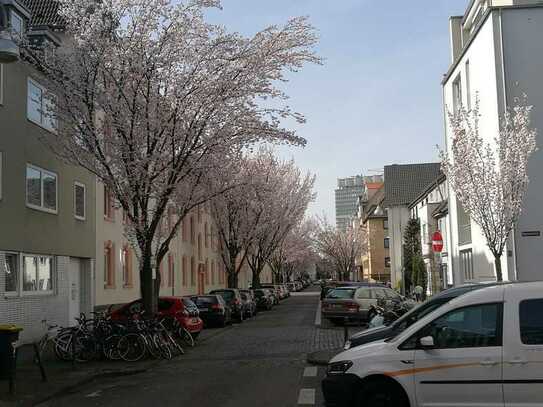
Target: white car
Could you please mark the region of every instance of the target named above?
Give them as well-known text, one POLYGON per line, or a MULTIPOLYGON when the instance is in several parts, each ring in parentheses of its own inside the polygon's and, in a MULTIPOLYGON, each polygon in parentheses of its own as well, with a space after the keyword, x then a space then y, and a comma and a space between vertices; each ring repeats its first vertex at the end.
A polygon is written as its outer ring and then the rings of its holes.
POLYGON ((323 392, 328 406, 371 407, 528 407, 543 406, 543 282, 528 283, 511 283, 487 287, 457 297, 415 323, 392 339, 374 342, 352 348, 335 356, 329 363, 327 377, 322 381, 323 392))

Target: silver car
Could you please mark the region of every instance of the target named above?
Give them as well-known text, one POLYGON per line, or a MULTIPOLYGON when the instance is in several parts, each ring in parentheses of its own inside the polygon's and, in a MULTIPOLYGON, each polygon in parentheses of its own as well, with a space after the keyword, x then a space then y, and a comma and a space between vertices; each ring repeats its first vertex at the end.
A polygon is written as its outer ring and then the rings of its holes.
POLYGON ((321 305, 321 312, 322 316, 334 323, 343 323, 346 317, 350 321, 368 322, 372 317, 373 307, 377 305, 380 300, 387 305, 391 305, 395 302, 401 302, 405 299, 395 291, 382 285, 363 285, 359 286, 338 287, 331 290, 327 293, 321 305))

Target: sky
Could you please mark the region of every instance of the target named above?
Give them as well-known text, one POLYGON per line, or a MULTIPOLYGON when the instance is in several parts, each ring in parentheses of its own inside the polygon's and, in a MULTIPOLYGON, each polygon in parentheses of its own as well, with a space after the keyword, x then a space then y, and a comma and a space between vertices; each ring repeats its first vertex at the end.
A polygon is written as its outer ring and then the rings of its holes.
POLYGON ((289 105, 305 116, 307 123, 294 127, 299 135, 307 139, 307 147, 281 147, 278 152, 282 157, 294 159, 299 167, 316 175, 316 199, 309 209, 311 215, 325 215, 331 220, 335 219, 334 192, 338 178, 358 174, 371 175, 382 172, 384 165, 395 164, 438 161, 438 146, 443 144, 443 112, 440 81, 450 64, 448 21, 450 16, 463 14, 469 0, 419 0, 408 2, 397 0, 222 0, 223 9, 209 12, 208 16, 211 22, 225 25, 229 30, 251 35, 272 24, 281 24, 296 16, 307 16, 318 31, 320 39, 315 51, 325 60, 322 66, 308 65, 299 72, 288 76, 289 82, 282 87, 290 97, 289 105))

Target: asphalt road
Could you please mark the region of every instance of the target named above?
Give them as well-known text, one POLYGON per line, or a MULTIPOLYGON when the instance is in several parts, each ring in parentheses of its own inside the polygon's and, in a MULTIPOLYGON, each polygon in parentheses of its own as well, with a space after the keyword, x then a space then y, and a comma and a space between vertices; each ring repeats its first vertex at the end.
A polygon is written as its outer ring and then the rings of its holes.
POLYGON ((314 288, 285 300, 271 311, 259 313, 255 318, 224 329, 215 329, 186 354, 171 361, 165 361, 148 371, 138 375, 105 379, 93 382, 61 398, 49 401, 40 406, 165 406, 238 407, 242 406, 287 407, 302 405, 313 405, 322 406, 322 398, 320 390, 320 380, 324 374, 324 367, 309 366, 305 361, 308 352, 337 348, 343 343, 342 329, 318 324, 317 311, 319 300, 317 289, 314 288))

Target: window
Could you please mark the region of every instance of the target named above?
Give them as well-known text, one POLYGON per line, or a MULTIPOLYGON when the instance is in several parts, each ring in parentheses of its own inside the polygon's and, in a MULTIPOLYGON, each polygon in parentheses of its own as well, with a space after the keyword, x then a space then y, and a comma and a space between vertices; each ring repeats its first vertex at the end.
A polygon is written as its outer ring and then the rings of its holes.
POLYGON ((385 219, 383 221, 383 227, 386 231, 388 228, 388 221, 389 220, 385 219))
POLYGON ((195 235, 194 222, 194 218, 192 215, 190 218, 190 235, 191 243, 194 244, 195 244, 195 235))
POLYGON ((29 78, 28 80, 27 105, 27 118, 34 123, 48 130, 54 131, 56 127, 56 120, 54 112, 56 100, 54 95, 48 94, 44 88, 36 82, 29 78))
POLYGON ((106 186, 104 184, 104 218, 108 220, 114 221, 114 213, 115 215, 113 199, 110 189, 106 186))
POLYGON ((5 277, 4 290, 7 293, 13 293, 18 291, 18 282, 19 260, 19 255, 14 253, 5 253, 4 258, 5 258, 4 265, 4 273, 5 277))
POLYGON ((361 299, 370 299, 372 298, 371 294, 371 290, 368 288, 361 288, 357 290, 356 298, 361 299))
POLYGON ((462 99, 461 78, 460 74, 459 74, 453 83, 453 110, 455 114, 458 113, 458 112, 462 105, 462 99))
POLYGON ((201 234, 198 234, 197 245, 197 250, 198 260, 202 260, 202 238, 201 234))
POLYGON ((13 9, 10 13, 10 24, 11 28, 17 35, 22 36, 24 32, 24 23, 23 18, 16 13, 13 9))
POLYGON ((123 248, 122 255, 123 280, 123 287, 128 288, 132 287, 132 255, 130 247, 126 244, 123 248))
POLYGON ((530 345, 543 345, 543 299, 531 299, 522 301, 519 306, 519 319, 521 340, 523 344, 530 345))
POLYGON ((57 174, 42 169, 33 165, 27 164, 26 173, 26 202, 29 207, 53 213, 57 213, 57 174))
POLYGON ((204 227, 204 247, 207 248, 209 247, 209 231, 208 224, 209 223, 205 222, 204 227))
POLYGON ((385 257, 384 261, 385 265, 385 268, 390 268, 391 264, 391 260, 390 257, 385 257))
POLYGON ((464 277, 465 281, 469 281, 474 279, 473 261, 472 256, 472 249, 467 249, 469 250, 464 250, 460 251, 460 265, 461 271, 464 277))
POLYGON ((74 187, 74 212, 75 218, 81 220, 85 220, 86 216, 86 189, 85 185, 81 183, 75 182, 74 187))
POLYGON ((185 286, 187 285, 187 260, 186 256, 183 256, 182 259, 182 285, 185 286))
POLYGON ((387 236, 385 239, 384 237, 384 248, 389 248, 390 246, 390 240, 387 236))
POLYGON ((210 281, 209 272, 209 263, 207 259, 206 258, 204 267, 205 277, 205 284, 208 285, 209 285, 210 281))
POLYGON ((187 235, 187 223, 186 218, 183 218, 181 222, 181 233, 182 241, 185 242, 186 242, 188 238, 187 235))
POLYGON ((173 287, 174 285, 174 258, 172 254, 168 254, 168 287, 173 287))
POLYGON ((23 255, 23 265, 22 286, 23 292, 40 293, 48 293, 52 292, 53 258, 49 256, 45 256, 23 255))
POLYGON ((104 247, 104 288, 115 288, 115 255, 114 244, 110 241, 106 241, 104 247))
POLYGON ((193 287, 196 283, 196 277, 195 272, 196 274, 195 265, 195 261, 194 257, 191 257, 190 268, 191 280, 191 284, 193 287))
POLYGON ((433 336, 436 349, 448 349, 502 346, 502 304, 482 304, 480 305, 470 306, 454 310, 433 321, 408 340, 402 347, 403 349, 416 347, 417 340, 426 336, 433 336))
POLYGON ((211 260, 211 284, 215 284, 215 264, 214 260, 211 260))

